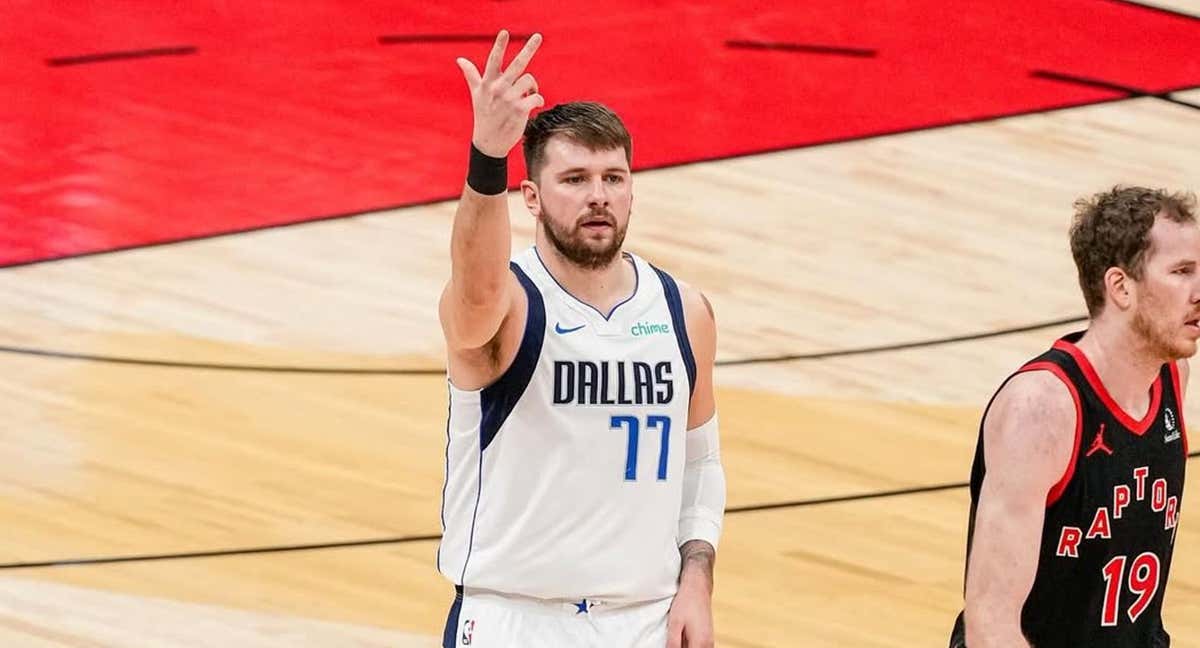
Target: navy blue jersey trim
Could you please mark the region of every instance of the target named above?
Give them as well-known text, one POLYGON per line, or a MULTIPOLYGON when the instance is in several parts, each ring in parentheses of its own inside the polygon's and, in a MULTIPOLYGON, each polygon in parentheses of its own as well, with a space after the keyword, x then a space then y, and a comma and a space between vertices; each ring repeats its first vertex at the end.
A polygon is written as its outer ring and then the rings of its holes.
POLYGON ((449 610, 445 627, 443 634, 442 648, 454 648, 457 644, 457 637, 463 597, 463 590, 461 586, 455 586, 455 598, 449 610))
POLYGON ((471 526, 469 533, 468 550, 464 560, 458 583, 460 585, 465 584, 465 576, 473 548, 473 543, 479 506, 482 494, 482 476, 483 454, 481 449, 479 456, 477 484, 477 495, 475 505, 473 510, 471 526))
POLYGON ((479 466, 477 494, 472 520, 467 552, 459 581, 463 585, 472 550, 479 506, 482 495, 482 479, 484 452, 491 443, 527 388, 537 366, 544 340, 546 321, 544 302, 540 293, 532 281, 518 265, 510 262, 510 267, 526 292, 528 304, 526 322, 522 340, 512 364, 497 381, 481 390, 481 412, 479 466))
MULTIPOLYGON (((448 397, 448 408, 446 428, 445 474, 442 494, 441 511, 441 517, 442 533, 444 537, 446 531, 445 512, 446 494, 450 477, 449 472, 449 450, 451 439, 450 432, 451 426, 452 404, 452 397, 448 397)), ((441 571, 440 560, 441 541, 436 554, 436 564, 439 571, 441 571)), ((447 388, 449 391, 449 384, 447 388)))
POLYGON ((684 312, 681 295, 677 285, 672 277, 657 267, 651 265, 661 280, 679 348, 687 371, 689 382, 689 394, 693 394, 696 381, 696 365, 694 356, 687 333, 684 312))
POLYGON ((544 341, 546 314, 542 296, 528 276, 514 263, 509 265, 526 292, 528 304, 526 322, 522 340, 511 366, 492 384, 484 388, 481 393, 482 414, 480 431, 481 439, 481 452, 489 446, 525 391, 535 371, 544 341))
POLYGON ((622 253, 624 259, 629 260, 634 269, 635 275, 635 286, 633 292, 625 299, 613 306, 607 315, 603 313, 594 306, 578 298, 565 288, 553 275, 543 261, 538 250, 534 247, 535 255, 542 266, 546 273, 564 293, 580 304, 594 311, 607 321, 609 321, 618 308, 631 301, 637 294, 640 281, 640 275, 636 263, 631 256, 626 253, 622 253))

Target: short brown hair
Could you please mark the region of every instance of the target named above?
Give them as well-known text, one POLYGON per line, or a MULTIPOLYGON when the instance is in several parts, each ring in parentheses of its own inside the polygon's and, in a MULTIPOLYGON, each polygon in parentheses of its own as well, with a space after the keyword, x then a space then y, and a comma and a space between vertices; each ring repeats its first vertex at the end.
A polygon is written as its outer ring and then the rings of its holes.
POLYGON ((1077 268, 1079 281, 1090 316, 1095 317, 1104 309, 1106 290, 1104 277, 1109 268, 1119 267, 1135 279, 1141 279, 1151 246, 1150 231, 1159 215, 1178 223, 1195 223, 1195 196, 1185 193, 1170 193, 1165 190, 1131 186, 1116 186, 1110 190, 1076 201, 1074 205, 1076 212, 1070 232, 1070 245, 1077 268))
POLYGON ((593 102, 571 102, 557 105, 550 109, 542 112, 528 122, 525 128, 523 149, 528 179, 536 182, 537 176, 545 162, 545 148, 548 141, 553 135, 562 135, 595 151, 606 150, 620 147, 624 149, 627 161, 631 163, 631 138, 623 123, 617 115, 604 105, 593 102))

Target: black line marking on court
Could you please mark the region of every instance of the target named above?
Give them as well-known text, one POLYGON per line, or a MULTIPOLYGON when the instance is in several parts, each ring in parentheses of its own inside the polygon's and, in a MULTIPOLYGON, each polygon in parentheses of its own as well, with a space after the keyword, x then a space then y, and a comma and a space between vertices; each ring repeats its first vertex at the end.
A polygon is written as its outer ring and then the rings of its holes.
MULTIPOLYGON (((380 35, 377 40, 382 45, 455 43, 474 42, 493 43, 496 38, 496 34, 393 34, 393 35, 380 35)), ((509 33, 510 42, 528 40, 532 34, 521 34, 509 33)))
POLYGON ((1165 14, 1176 17, 1180 17, 1195 20, 1200 20, 1200 16, 1187 13, 1181 10, 1130 0, 1110 0, 1113 2, 1137 8, 1165 14))
POLYGON ((725 46, 732 49, 763 50, 832 55, 861 58, 873 58, 877 56, 877 50, 873 49, 846 47, 784 42, 774 42, 743 40, 726 40, 725 46))
MULTIPOLYGON (((412 375, 445 376, 445 368, 397 368, 387 369, 253 365, 191 362, 99 355, 0 345, 0 353, 101 363, 165 368, 276 373, 341 375, 412 375)), ((1070 317, 1004 329, 947 337, 866 347, 797 354, 720 360, 714 364, 719 367, 781 362, 826 359, 928 347, 1005 336, 1086 321, 1087 317, 1070 317)))
POLYGON ((1160 95, 1161 94, 1148 95, 1158 98, 1176 105, 1182 106, 1197 110, 1200 110, 1200 104, 1193 103, 1164 93, 1160 95))
MULTIPOLYGON (((782 502, 753 505, 745 505, 726 508, 725 514, 732 514, 794 508, 877 499, 958 489, 968 487, 970 482, 951 483, 921 486, 893 490, 869 492, 865 493, 782 502)), ((1186 456, 1190 459, 1200 456, 1200 450, 1191 452, 1186 456)))
POLYGON ((314 367, 228 364, 162 360, 100 355, 11 346, 0 346, 0 353, 5 353, 47 358, 72 360, 112 364, 187 369, 273 373, 324 374, 341 375, 419 375, 444 376, 446 372, 444 368, 381 368, 377 369, 365 368, 314 367))
MULTIPOLYGON (((655 165, 637 166, 635 172, 667 169, 786 151, 795 151, 837 145, 901 135, 926 132, 955 127, 980 124, 1126 101, 1131 97, 1116 97, 1092 101, 1072 102, 1022 111, 980 116, 972 119, 955 120, 874 132, 840 138, 779 145, 724 154, 698 157, 655 165)), ((321 222, 376 215, 389 211, 443 203, 459 200, 460 193, 421 200, 410 201, 269 224, 262 224, 182 238, 131 244, 105 249, 48 256, 30 260, 0 264, 0 270, 38 265, 136 250, 177 245, 270 230, 316 224, 321 222)), ((1177 92, 1200 89, 1200 85, 1186 85, 1169 89, 1165 92, 1177 92)))
POLYGON ((58 567, 185 559, 293 552, 409 543, 440 540, 441 534, 393 537, 377 539, 308 544, 272 546, 161 554, 148 554, 110 557, 78 558, 44 561, 0 564, 0 569, 12 569, 58 567))
POLYGON ((801 507, 875 499, 964 488, 970 486, 968 482, 951 483, 907 488, 894 490, 873 492, 793 501, 740 506, 725 509, 726 514, 732 514, 801 507))
POLYGON ((1079 316, 1053 320, 1005 329, 934 339, 833 351, 795 354, 717 361, 717 366, 731 366, 804 360, 815 360, 911 349, 984 339, 1038 330, 1087 321, 1087 317, 1079 316))
POLYGON ((199 50, 194 46, 174 46, 137 50, 117 51, 65 57, 59 57, 46 59, 46 64, 53 67, 57 67, 124 60, 171 56, 183 56, 195 54, 199 50))
MULTIPOLYGON (((83 558, 71 558, 55 560, 5 563, 0 564, 0 570, 28 569, 95 565, 251 555, 388 545, 397 545, 441 540, 441 534, 431 534, 348 541, 229 549, 175 553, 83 558)), ((726 515, 861 501, 959 489, 969 487, 969 482, 958 482, 837 496, 831 496, 793 501, 731 507, 726 509, 726 515)), ((1199 450, 1188 454, 1189 459, 1200 456, 1199 450)))
POLYGON ((1103 80, 1046 70, 1037 69, 1030 72, 1032 77, 1070 84, 1124 93, 1129 98, 1150 97, 1193 109, 1200 110, 1200 104, 1196 104, 1173 97, 1169 92, 1155 93, 1103 80))

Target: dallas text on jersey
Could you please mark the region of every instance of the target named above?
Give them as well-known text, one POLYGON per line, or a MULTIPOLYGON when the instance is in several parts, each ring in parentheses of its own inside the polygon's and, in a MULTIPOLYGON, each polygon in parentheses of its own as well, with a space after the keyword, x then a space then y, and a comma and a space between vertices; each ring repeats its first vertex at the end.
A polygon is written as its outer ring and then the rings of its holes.
POLYGON ((605 361, 598 362, 584 361, 555 361, 554 366, 554 404, 603 405, 662 405, 671 403, 674 397, 673 368, 670 361, 658 362, 652 366, 647 362, 605 361))

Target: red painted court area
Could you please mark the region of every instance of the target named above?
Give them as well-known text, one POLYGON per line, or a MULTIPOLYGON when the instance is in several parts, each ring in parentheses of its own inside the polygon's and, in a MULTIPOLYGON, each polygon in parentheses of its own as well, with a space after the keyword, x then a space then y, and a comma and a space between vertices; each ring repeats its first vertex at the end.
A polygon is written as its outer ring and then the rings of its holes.
POLYGON ((634 136, 636 168, 655 167, 1118 98, 1124 93, 1030 77, 1039 68, 1157 92, 1200 85, 1200 21, 1111 0, 1074 0, 956 3, 921 0, 849 2, 553 2, 446 2, 201 2, 41 3, 27 0, 8 4, 0 34, 0 266, 297 222, 452 197, 461 189, 470 129, 469 97, 453 57, 463 54, 481 63, 491 37, 498 28, 546 35, 532 69, 549 104, 583 98, 604 101, 624 116, 634 136), (158 48, 195 48, 157 56, 52 65, 50 60, 158 48), (806 46, 872 50, 874 57, 813 51, 806 46), (729 47, 730 40, 786 45, 775 49, 729 47), (381 44, 380 36, 398 36, 401 43, 381 44))

